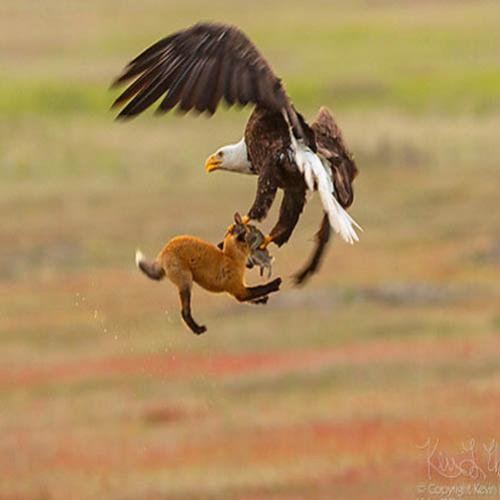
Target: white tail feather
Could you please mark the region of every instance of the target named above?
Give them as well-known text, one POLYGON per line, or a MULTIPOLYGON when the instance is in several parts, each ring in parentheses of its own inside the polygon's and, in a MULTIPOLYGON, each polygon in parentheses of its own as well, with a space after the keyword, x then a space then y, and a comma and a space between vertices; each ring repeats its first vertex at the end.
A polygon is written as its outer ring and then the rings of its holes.
POLYGON ((305 181, 307 186, 310 191, 314 191, 315 187, 315 183, 314 180, 315 176, 312 168, 310 168, 308 163, 305 164, 305 169, 303 173, 305 181))
POLYGON ((297 141, 294 136, 290 133, 295 155, 295 159, 297 166, 304 177, 307 186, 310 191, 314 191, 315 187, 319 193, 324 210, 328 215, 329 221, 332 228, 337 233, 347 242, 351 244, 360 239, 356 233, 355 228, 362 229, 343 208, 334 196, 334 188, 329 167, 324 165, 320 158, 309 148, 302 143, 297 141))

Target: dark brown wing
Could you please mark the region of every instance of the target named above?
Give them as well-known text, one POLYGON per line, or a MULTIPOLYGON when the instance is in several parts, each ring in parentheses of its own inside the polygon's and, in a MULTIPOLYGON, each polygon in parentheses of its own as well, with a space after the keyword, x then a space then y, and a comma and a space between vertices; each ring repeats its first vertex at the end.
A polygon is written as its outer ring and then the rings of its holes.
POLYGON ((236 28, 228 25, 211 23, 199 23, 187 29, 175 33, 159 41, 147 49, 129 63, 122 74, 113 83, 113 87, 134 80, 114 102, 113 107, 123 107, 118 117, 131 117, 137 115, 162 98, 157 112, 164 113, 175 107, 184 112, 194 109, 200 112, 206 111, 213 115, 222 97, 229 106, 236 104, 244 105, 251 103, 275 110, 285 109, 288 113, 291 107, 280 80, 273 72, 269 65, 246 35, 236 28))
POLYGON ((322 107, 311 126, 312 130, 314 131, 317 149, 320 154, 329 161, 332 167, 334 187, 336 192, 335 194, 340 204, 345 208, 349 207, 352 203, 354 195, 352 187, 352 183, 358 172, 355 162, 344 141, 340 130, 333 117, 326 107, 322 107))

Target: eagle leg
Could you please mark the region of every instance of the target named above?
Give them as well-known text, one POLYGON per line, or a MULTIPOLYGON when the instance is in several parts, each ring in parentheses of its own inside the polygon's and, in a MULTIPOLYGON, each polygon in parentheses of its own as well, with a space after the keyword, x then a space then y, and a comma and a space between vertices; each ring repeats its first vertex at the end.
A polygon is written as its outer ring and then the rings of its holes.
POLYGON ((257 191, 255 199, 252 206, 246 215, 247 221, 252 220, 260 221, 266 217, 275 199, 278 186, 277 182, 269 168, 268 168, 258 177, 257 191))
POLYGON ((320 228, 316 235, 316 246, 307 264, 298 272, 294 276, 295 285, 302 285, 318 270, 331 235, 331 228, 327 214, 325 214, 320 228))
POLYGON ((267 238, 278 246, 281 246, 288 241, 295 228, 304 207, 306 201, 305 190, 301 191, 291 190, 285 190, 284 196, 280 208, 280 215, 277 223, 267 238))

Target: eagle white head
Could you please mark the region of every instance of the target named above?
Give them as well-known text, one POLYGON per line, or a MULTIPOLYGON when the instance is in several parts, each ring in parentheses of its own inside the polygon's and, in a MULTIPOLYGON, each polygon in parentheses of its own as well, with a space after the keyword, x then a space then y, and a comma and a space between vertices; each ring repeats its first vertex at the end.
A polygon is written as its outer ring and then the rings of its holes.
POLYGON ((206 160, 205 165, 205 169, 207 173, 217 170, 221 170, 245 174, 254 175, 256 174, 249 160, 248 159, 246 145, 243 138, 241 141, 235 144, 224 146, 219 149, 206 160))

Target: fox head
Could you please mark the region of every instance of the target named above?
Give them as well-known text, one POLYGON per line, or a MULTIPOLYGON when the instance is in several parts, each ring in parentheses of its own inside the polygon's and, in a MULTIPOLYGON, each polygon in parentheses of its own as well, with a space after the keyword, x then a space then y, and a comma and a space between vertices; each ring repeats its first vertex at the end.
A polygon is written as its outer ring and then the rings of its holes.
POLYGON ((228 233, 238 242, 243 244, 247 244, 246 238, 247 240, 248 227, 243 221, 239 213, 237 211, 234 216, 234 224, 229 228, 228 233))
POLYGON ((265 238, 263 234, 255 225, 249 224, 244 222, 239 213, 234 214, 234 224, 231 225, 226 235, 226 246, 229 238, 231 241, 228 246, 234 247, 247 256, 246 267, 251 269, 257 264, 261 269, 261 276, 266 268, 270 274, 272 258, 267 249, 260 249, 261 244, 264 242, 265 238))
POLYGON ((246 260, 250 253, 250 248, 247 242, 248 227, 244 223, 240 215, 237 212, 234 217, 234 223, 228 229, 225 236, 222 251, 227 254, 230 254, 239 260, 241 259, 246 260))
POLYGON ((234 224, 229 228, 228 233, 234 237, 239 243, 246 243, 251 251, 256 250, 261 245, 265 238, 262 232, 254 225, 244 222, 239 213, 235 213, 234 218, 234 224))

